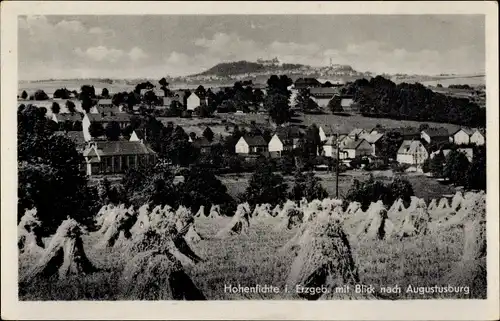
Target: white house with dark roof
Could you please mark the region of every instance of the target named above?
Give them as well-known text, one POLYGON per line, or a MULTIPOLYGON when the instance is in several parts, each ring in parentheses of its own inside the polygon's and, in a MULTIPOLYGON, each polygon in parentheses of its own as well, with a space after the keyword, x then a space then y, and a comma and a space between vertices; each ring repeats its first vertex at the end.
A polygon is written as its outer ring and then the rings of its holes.
POLYGON ((337 88, 333 87, 319 87, 315 88, 310 88, 310 95, 311 99, 315 101, 318 106, 322 108, 326 108, 333 97, 339 92, 337 88))
POLYGON ((465 128, 461 128, 451 133, 449 137, 449 141, 457 145, 465 145, 470 144, 470 139, 473 133, 473 132, 465 128))
POLYGON ((360 135, 360 138, 365 139, 372 147, 372 154, 373 156, 377 156, 377 152, 380 147, 380 143, 381 139, 384 135, 383 133, 373 132, 373 130, 370 134, 367 133, 360 135))
POLYGON ((429 156, 429 154, 423 143, 419 140, 404 140, 397 152, 397 161, 402 164, 417 165, 422 165, 429 156))
POLYGON ((235 152, 238 154, 263 154, 268 152, 268 145, 262 136, 242 136, 238 141, 235 146, 235 152))
POLYGON ((127 169, 137 168, 141 165, 152 165, 156 160, 156 153, 148 147, 143 142, 137 141, 92 141, 88 146, 83 153, 86 163, 86 173, 90 176, 95 175, 124 173, 127 169))
POLYGON ((421 139, 425 140, 427 143, 436 142, 442 142, 449 141, 449 133, 447 129, 442 127, 438 127, 440 128, 428 128, 421 131, 421 139))
POLYGON ((298 147, 300 137, 302 134, 299 128, 293 127, 287 127, 283 128, 279 128, 272 137, 268 144, 268 150, 271 157, 281 157, 284 151, 292 151, 298 147))
POLYGON ((482 130, 476 129, 470 137, 470 142, 478 146, 481 146, 485 145, 485 132, 482 130))
POLYGON ((187 97, 186 102, 186 109, 189 110, 194 111, 197 107, 201 106, 206 103, 206 100, 199 97, 196 93, 193 92, 187 97))
POLYGON ((339 153, 340 159, 352 159, 356 157, 363 156, 369 156, 372 152, 372 146, 364 139, 354 140, 350 141, 342 146, 339 153))

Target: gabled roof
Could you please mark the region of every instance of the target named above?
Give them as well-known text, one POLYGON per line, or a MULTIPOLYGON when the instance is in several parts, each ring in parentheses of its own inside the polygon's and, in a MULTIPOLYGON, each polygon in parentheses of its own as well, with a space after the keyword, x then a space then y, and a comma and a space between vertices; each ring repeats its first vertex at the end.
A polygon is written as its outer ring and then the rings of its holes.
POLYGON ((193 142, 193 145, 198 148, 207 147, 211 147, 213 144, 213 142, 210 142, 207 138, 203 137, 198 137, 200 138, 196 138, 193 142))
POLYGON ((112 99, 101 99, 100 100, 99 99, 97 103, 98 107, 100 105, 112 105, 113 103, 112 104, 112 99))
POLYGON ((353 103, 354 102, 352 97, 342 97, 340 103, 342 107, 348 107, 352 105, 353 103))
POLYGON ((242 137, 249 146, 266 146, 267 144, 262 136, 258 135, 256 136, 244 136, 242 137))
POLYGON ((315 88, 310 88, 310 95, 314 97, 324 97, 333 98, 334 95, 338 93, 338 89, 333 87, 313 87, 315 88))
POLYGON ((90 122, 109 122, 113 121, 122 122, 130 122, 130 120, 131 116, 129 114, 125 113, 117 113, 113 115, 108 115, 94 114, 88 113, 85 115, 89 118, 90 122))
POLYGON ((441 127, 438 128, 430 128, 422 130, 422 132, 427 134, 430 137, 448 137, 449 135, 448 129, 441 127))
POLYGON ((472 130, 470 130, 466 128, 459 128, 450 133, 450 135, 454 136, 456 134, 461 131, 463 131, 469 136, 470 136, 475 132, 472 130))
POLYGON ((281 140, 285 139, 298 138, 302 136, 303 132, 298 126, 289 126, 285 127, 279 127, 277 128, 275 133, 281 140))
POLYGON ((156 153, 143 143, 138 141, 101 141, 97 142, 94 142, 95 145, 86 149, 83 156, 91 156, 92 150, 97 150, 97 155, 100 157, 107 156, 130 155, 151 155, 156 153))
POLYGON ((421 133, 418 128, 414 127, 399 127, 401 128, 383 129, 378 130, 381 132, 386 131, 392 131, 397 132, 403 136, 403 137, 414 136, 420 136, 420 132, 421 133))
POLYGON ((365 132, 365 130, 361 128, 355 128, 349 132, 349 136, 353 136, 363 134, 361 133, 365 132))
POLYGON ((297 87, 317 87, 321 86, 321 84, 316 78, 312 78, 311 77, 307 78, 299 78, 295 81, 294 86, 297 87))
POLYGON ((473 130, 473 134, 475 134, 477 132, 481 134, 483 136, 487 135, 486 134, 486 132, 484 128, 481 128, 473 130))
POLYGON ((83 133, 83 131, 56 131, 55 133, 56 135, 60 135, 66 137, 74 142, 78 148, 79 148, 83 147, 86 143, 83 133))
POLYGON ((425 145, 419 140, 404 140, 399 148, 397 153, 400 154, 412 154, 417 152, 419 148, 424 148, 425 150, 425 145))
POLYGON ((364 139, 360 139, 356 140, 353 140, 346 143, 348 144, 344 145, 343 149, 356 149, 365 141, 366 143, 366 140, 364 139))
POLYGON ((380 139, 382 138, 384 134, 382 133, 373 134, 372 133, 368 134, 360 135, 362 136, 360 137, 364 139, 371 144, 375 143, 380 139))
POLYGON ((170 106, 173 101, 181 102, 181 101, 180 97, 163 97, 163 106, 170 106))
POLYGON ((78 121, 82 121, 82 115, 78 112, 74 112, 76 113, 62 113, 54 114, 58 122, 62 122, 69 121, 73 122, 78 121))
POLYGON ((117 106, 101 106, 97 105, 96 108, 97 112, 101 114, 103 113, 106 114, 117 113, 121 113, 120 110, 121 109, 117 106))

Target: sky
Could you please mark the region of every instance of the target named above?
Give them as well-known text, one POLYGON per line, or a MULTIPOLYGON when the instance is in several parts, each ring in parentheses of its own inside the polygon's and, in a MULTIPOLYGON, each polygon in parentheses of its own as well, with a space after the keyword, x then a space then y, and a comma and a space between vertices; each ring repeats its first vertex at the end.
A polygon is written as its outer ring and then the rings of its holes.
POLYGON ((181 76, 202 72, 218 63, 243 60, 253 61, 277 57, 281 62, 308 64, 314 66, 327 66, 331 60, 333 64, 348 64, 358 71, 370 71, 376 73, 436 74, 445 73, 468 74, 485 72, 485 19, 480 15, 206 15, 64 16, 20 16, 18 20, 18 56, 19 80, 81 78, 157 78, 165 76, 181 76))

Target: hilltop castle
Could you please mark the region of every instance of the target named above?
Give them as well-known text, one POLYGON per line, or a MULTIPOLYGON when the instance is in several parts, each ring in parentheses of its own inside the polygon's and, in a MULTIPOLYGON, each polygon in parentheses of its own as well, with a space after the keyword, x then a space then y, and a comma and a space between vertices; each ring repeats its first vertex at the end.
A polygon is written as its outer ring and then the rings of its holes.
POLYGON ((261 64, 267 67, 271 66, 275 67, 280 65, 280 63, 277 57, 274 58, 270 60, 266 60, 261 58, 257 59, 257 63, 261 64))

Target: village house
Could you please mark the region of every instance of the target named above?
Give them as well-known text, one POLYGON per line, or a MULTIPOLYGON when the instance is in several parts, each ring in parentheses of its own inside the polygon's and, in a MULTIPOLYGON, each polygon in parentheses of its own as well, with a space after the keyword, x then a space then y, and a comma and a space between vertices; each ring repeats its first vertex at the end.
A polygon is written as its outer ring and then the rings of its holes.
POLYGON ((464 128, 460 128, 454 132, 449 136, 449 141, 457 145, 466 145, 470 144, 470 138, 473 133, 469 130, 464 128))
POLYGON ((366 133, 361 135, 360 138, 365 139, 372 147, 372 156, 377 156, 377 152, 380 147, 380 143, 381 139, 384 135, 383 133, 379 133, 375 132, 374 134, 373 130, 370 134, 366 133))
POLYGON ((93 114, 98 114, 111 115, 119 113, 123 113, 123 107, 121 106, 116 106, 113 104, 111 99, 101 99, 99 100, 98 100, 97 104, 90 109, 90 113, 93 114))
POLYGON ((265 141, 263 137, 258 135, 259 136, 242 136, 238 141, 235 146, 235 152, 238 154, 248 154, 252 155, 260 154, 264 154, 268 152, 268 145, 265 141))
POLYGON ((397 161, 401 164, 418 165, 422 165, 429 156, 429 154, 423 143, 419 140, 404 140, 397 152, 397 161))
POLYGON ((182 104, 181 98, 177 96, 172 96, 174 97, 163 97, 162 101, 162 105, 161 107, 165 108, 169 108, 172 104, 174 101, 179 103, 181 106, 182 104))
POLYGON ((341 96, 340 97, 340 105, 342 108, 343 112, 348 113, 353 113, 358 112, 357 104, 354 101, 354 100, 352 96, 344 95, 341 96))
POLYGON ((421 139, 425 140, 429 145, 432 142, 444 142, 449 141, 449 133, 447 129, 441 127, 439 128, 428 128, 421 131, 421 139))
POLYGON ((214 143, 208 140, 207 138, 203 137, 198 137, 200 138, 195 138, 193 142, 192 140, 193 147, 199 150, 201 154, 206 154, 210 153, 211 150, 214 143))
POLYGON ((316 102, 317 105, 321 108, 326 108, 331 100, 334 96, 334 95, 338 93, 338 89, 333 87, 318 87, 314 88, 310 88, 310 96, 312 100, 316 102))
POLYGON ((300 138, 302 133, 298 127, 286 127, 284 128, 279 128, 276 132, 272 137, 268 144, 268 150, 272 158, 281 157, 284 152, 288 152, 292 151, 298 147, 300 138))
POLYGON ((195 93, 193 92, 187 97, 186 102, 186 109, 189 110, 194 111, 196 108, 201 106, 205 104, 206 103, 206 99, 205 98, 201 98, 195 93))
POLYGON ((474 144, 478 146, 482 146, 485 145, 485 132, 484 130, 476 129, 470 138, 470 143, 474 144))
POLYGON ((107 124, 113 121, 117 122, 122 130, 130 124, 130 115, 126 113, 119 113, 112 115, 106 115, 86 113, 82 121, 83 132, 86 140, 88 141, 91 140, 91 136, 89 132, 89 128, 91 123, 95 122, 101 124, 103 128, 106 128, 107 124))
POLYGON ((130 136, 129 141, 134 141, 143 142, 145 141, 145 137, 144 136, 143 131, 136 129, 137 130, 133 130, 131 135, 130 136))
POLYGON ((83 119, 81 114, 79 112, 75 112, 73 113, 62 113, 52 114, 51 120, 59 124, 62 124, 68 121, 73 123, 78 121, 82 122, 83 119))
POLYGON ((86 172, 88 176, 104 174, 116 174, 123 173, 129 169, 137 169, 141 164, 146 165, 153 165, 156 160, 156 153, 153 151, 142 142, 138 141, 92 141, 88 146, 83 153, 86 163, 86 172))
POLYGON ((356 139, 362 136, 363 135, 368 134, 366 130, 361 128, 355 128, 349 132, 348 135, 348 136, 356 139))
MULTIPOLYGON (((372 146, 364 139, 359 139, 357 140, 350 141, 342 146, 339 153, 340 159, 352 159, 356 157, 369 156, 372 152, 372 146)), ((337 151, 333 150, 332 152, 334 153, 337 151)))
POLYGON ((336 152, 337 154, 337 138, 341 138, 334 135, 330 135, 324 144, 323 147, 323 156, 332 158, 336 158, 337 157, 336 152))
POLYGON ((333 128, 327 125, 322 125, 324 126, 319 126, 318 131, 319 129, 319 135, 321 142, 323 142, 327 140, 328 138, 334 134, 334 132, 333 128))
POLYGON ((310 88, 321 87, 321 83, 315 78, 298 78, 294 83, 294 88, 297 90, 308 88, 310 88))

